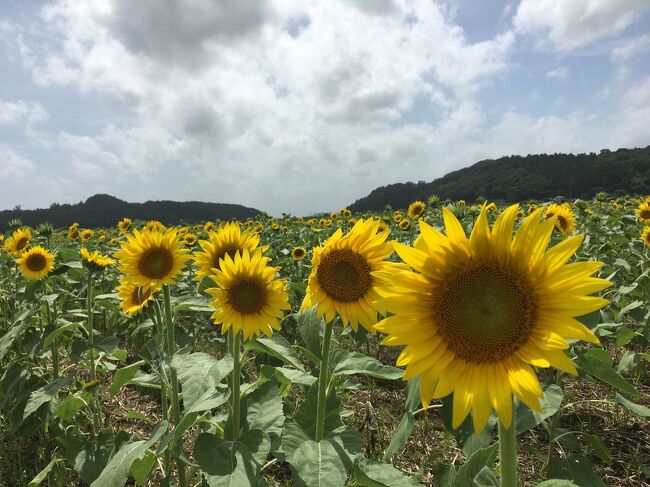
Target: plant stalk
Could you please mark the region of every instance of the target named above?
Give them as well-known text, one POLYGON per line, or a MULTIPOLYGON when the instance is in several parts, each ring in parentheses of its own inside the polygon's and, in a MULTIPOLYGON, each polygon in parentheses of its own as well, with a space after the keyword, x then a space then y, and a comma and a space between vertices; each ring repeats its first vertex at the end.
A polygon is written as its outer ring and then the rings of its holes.
MULTIPOLYGON (((164 309, 166 333, 166 347, 168 364, 170 371, 171 393, 171 401, 173 418, 175 427, 180 423, 180 411, 179 388, 176 370, 171 365, 171 361, 176 349, 173 318, 172 319, 170 286, 166 284, 163 288, 164 309)), ((187 487, 185 471, 185 464, 181 459, 177 459, 177 467, 180 487, 187 487)), ((181 443, 180 448, 183 448, 181 443)))
POLYGON ((517 487, 517 468, 516 445, 516 411, 513 406, 513 415, 511 424, 509 429, 506 429, 500 420, 498 429, 499 435, 499 446, 500 468, 501 477, 500 482, 500 487, 517 487))
POLYGON ((321 353, 321 361, 319 374, 316 424, 315 437, 317 443, 323 439, 325 422, 328 376, 328 368, 329 356, 333 326, 333 320, 325 323, 321 353))
MULTIPOLYGON (((93 273, 89 271, 88 275, 86 304, 88 332, 88 340, 90 364, 91 380, 96 383, 97 379, 96 364, 94 353, 94 331, 93 308, 93 273)), ((93 424, 94 430, 97 434, 101 428, 102 423, 101 410, 98 393, 99 387, 97 383, 93 388, 93 424)))
POLYGON ((231 327, 229 331, 229 343, 231 346, 231 352, 233 359, 233 368, 231 380, 232 428, 232 437, 233 441, 237 441, 240 433, 240 390, 241 362, 240 340, 241 332, 235 334, 231 327))

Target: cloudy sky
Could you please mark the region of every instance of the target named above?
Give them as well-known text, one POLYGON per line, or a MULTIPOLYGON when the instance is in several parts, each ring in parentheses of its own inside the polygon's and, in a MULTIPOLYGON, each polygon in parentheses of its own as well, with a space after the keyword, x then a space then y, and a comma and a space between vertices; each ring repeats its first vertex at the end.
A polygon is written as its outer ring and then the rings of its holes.
POLYGON ((543 152, 580 152, 650 145, 650 0, 53 0, 0 0, 0 209, 47 207, 53 202, 77 202, 102 191, 129 201, 165 199, 239 203, 274 213, 300 214, 338 209, 382 185, 402 181, 430 180, 484 158, 543 152))

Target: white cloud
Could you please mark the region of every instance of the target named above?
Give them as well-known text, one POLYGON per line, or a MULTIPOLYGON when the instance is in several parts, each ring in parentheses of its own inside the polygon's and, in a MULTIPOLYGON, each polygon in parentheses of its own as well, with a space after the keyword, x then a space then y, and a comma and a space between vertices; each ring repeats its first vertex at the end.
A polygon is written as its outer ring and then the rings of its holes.
POLYGON ((4 144, 0 144, 0 178, 7 180, 11 178, 22 178, 35 170, 36 166, 32 161, 18 154, 4 144))
POLYGON ((619 33, 640 17, 644 10, 650 6, 650 0, 521 0, 513 21, 516 31, 520 33, 540 35, 543 40, 547 39, 555 48, 561 51, 569 51, 589 44, 599 39, 619 33))
POLYGON ((648 122, 650 119, 650 75, 643 80, 634 85, 627 90, 621 100, 620 110, 615 129, 619 139, 623 145, 631 147, 642 147, 648 145, 648 122))
POLYGON ((547 78, 563 80, 567 78, 569 73, 569 69, 565 66, 552 70, 547 71, 545 75, 547 78))
POLYGON ((613 61, 620 64, 628 62, 650 51, 650 34, 645 34, 637 36, 631 38, 625 39, 612 49, 611 56, 613 61))
POLYGON ((48 114, 39 103, 32 103, 19 100, 12 102, 0 100, 0 125, 5 124, 15 124, 25 122, 29 125, 46 120, 48 118, 48 114))
POLYGON ((429 179, 463 161, 466 148, 450 157, 447 144, 470 147, 463 139, 475 135, 484 117, 475 97, 490 79, 505 70, 514 36, 506 32, 489 41, 472 44, 439 6, 427 0, 337 1, 260 1, 170 0, 162 9, 159 2, 89 1, 56 0, 43 9, 42 16, 49 42, 31 45, 23 52, 35 82, 45 85, 70 84, 133 111, 137 121, 132 125, 108 124, 96 134, 61 133, 55 144, 68 155, 70 171, 87 180, 99 181, 108 173, 116 181, 157 181, 160 187, 174 188, 174 197, 239 202, 275 212, 291 210, 305 212, 327 209, 362 196, 379 184, 412 178, 413 173, 429 179), (441 110, 431 124, 403 125, 401 120, 422 95, 441 110), (172 179, 180 173, 191 179, 185 182, 172 179))

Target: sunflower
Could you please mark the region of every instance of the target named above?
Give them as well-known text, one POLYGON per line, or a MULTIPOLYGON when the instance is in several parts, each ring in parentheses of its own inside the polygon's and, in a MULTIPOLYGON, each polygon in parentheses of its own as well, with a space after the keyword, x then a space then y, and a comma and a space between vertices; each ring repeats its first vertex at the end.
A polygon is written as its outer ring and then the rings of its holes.
POLYGON ((410 222, 408 219, 404 219, 399 222, 400 229, 406 230, 410 228, 410 222))
POLYGON ((410 218, 416 219, 422 215, 425 211, 426 205, 423 201, 417 200, 409 205, 407 212, 410 218))
POLYGON ((259 247, 260 239, 256 232, 248 230, 242 232, 239 224, 235 222, 229 222, 219 226, 217 232, 209 232, 208 236, 209 240, 200 240, 199 243, 203 251, 194 253, 194 262, 199 268, 194 279, 199 280, 206 276, 214 275, 213 269, 220 270, 220 261, 228 254, 232 259, 238 251, 241 253, 245 250, 252 254, 259 250, 263 252, 267 247, 259 247))
POLYGON ((140 231, 135 230, 133 235, 127 236, 127 241, 121 244, 121 250, 115 254, 120 263, 120 269, 125 275, 127 280, 131 281, 140 286, 149 286, 153 288, 172 283, 183 268, 189 258, 187 254, 188 250, 182 248, 182 243, 175 229, 170 229, 163 232, 145 230, 140 231))
POLYGON ((486 205, 486 211, 491 212, 495 212, 497 209, 496 203, 492 202, 486 205))
POLYGON ((253 232, 257 234, 261 234, 264 230, 264 225, 260 223, 257 223, 253 228, 253 232))
POLYGON ((24 277, 40 280, 44 279, 53 269, 55 257, 51 252, 40 246, 36 246, 31 248, 23 253, 17 262, 21 272, 24 277))
POLYGON ((650 247, 650 226, 646 226, 642 232, 640 239, 643 241, 646 246, 650 247))
POLYGON ((640 220, 646 225, 650 225, 650 202, 647 201, 640 204, 639 206, 635 211, 635 213, 640 220))
POLYGON ((349 219, 352 215, 352 213, 350 209, 344 208, 345 209, 341 209, 341 214, 344 218, 349 219))
POLYGON ((219 287, 206 290, 214 298, 211 305, 215 310, 211 317, 215 324, 222 324, 221 332, 225 334, 231 327, 235 334, 242 330, 244 340, 263 333, 269 337, 274 330, 279 330, 284 310, 290 310, 285 280, 275 278, 278 269, 267 265, 270 259, 258 251, 251 255, 246 248, 243 253, 237 252, 233 259, 228 253, 220 262, 220 267, 211 277, 219 287))
POLYGON ((28 228, 22 228, 24 229, 19 229, 13 232, 10 238, 7 239, 4 243, 4 247, 6 251, 14 257, 18 257, 29 247, 32 236, 31 230, 28 228))
POLYGON ((183 238, 184 242, 187 246, 191 247, 195 245, 197 241, 197 237, 194 234, 190 233, 186 233, 183 238))
POLYGON ((404 218, 402 214, 397 212, 393 215, 393 220, 395 223, 399 223, 404 220, 404 218))
POLYGON ((117 289, 117 294, 120 298, 120 308, 127 316, 134 316, 141 312, 154 298, 154 293, 160 288, 152 288, 148 286, 140 286, 122 278, 117 289))
POLYGON ((382 305, 393 314, 376 325, 377 330, 387 334, 382 343, 389 345, 406 345, 397 360, 398 366, 406 366, 404 380, 420 375, 420 394, 423 405, 428 405, 432 398, 441 398, 453 393, 453 427, 457 429, 471 410, 475 432, 481 431, 494 408, 503 425, 509 429, 512 419, 512 394, 535 411, 541 411, 540 400, 542 390, 532 367, 554 367, 576 375, 576 367, 563 351, 569 347, 566 340, 579 339, 597 343, 596 335, 574 318, 599 309, 608 302, 604 299, 588 295, 611 286, 608 280, 591 277, 603 265, 598 262, 579 262, 567 264, 583 240, 582 235, 571 237, 547 251, 555 220, 541 220, 543 209, 538 209, 526 218, 512 237, 518 206, 513 204, 499 216, 490 230, 486 208, 482 208, 468 240, 460 223, 449 210, 443 209, 446 236, 424 222, 420 223, 421 234, 412 247, 395 243, 395 251, 416 272, 374 273, 373 277, 386 283, 381 292, 382 305))
POLYGON ((466 205, 466 201, 461 199, 457 201, 457 206, 462 207, 464 207, 466 205))
POLYGON ((123 218, 122 220, 118 222, 117 227, 120 234, 125 234, 128 232, 132 225, 132 220, 129 218, 123 218))
POLYGON ((116 238, 112 238, 109 242, 109 245, 112 246, 117 246, 118 244, 118 240, 116 238))
POLYGON ((89 241, 94 235, 94 231, 90 229, 85 229, 80 232, 80 234, 81 240, 85 242, 89 241))
POLYGON ((98 251, 94 251, 91 253, 84 247, 80 248, 80 253, 82 257, 82 262, 83 266, 92 271, 100 271, 104 269, 109 266, 114 264, 114 260, 109 257, 101 255, 98 251))
POLYGON ((80 238, 79 230, 77 224, 74 224, 69 227, 68 232, 67 238, 72 241, 77 240, 80 238))
POLYGON ((160 222, 160 221, 155 220, 151 220, 146 223, 145 228, 151 232, 162 232, 166 229, 165 225, 160 222))
POLYGON ((203 226, 203 230, 207 233, 213 231, 215 226, 214 222, 210 221, 207 221, 203 226))
POLYGON ((565 203, 560 205, 554 204, 549 205, 544 215, 547 220, 555 216, 556 220, 555 227, 565 236, 571 235, 575 231, 576 225, 576 218, 570 207, 567 203, 565 203))
POLYGON ((356 332, 359 323, 369 331, 376 322, 376 314, 378 310, 374 303, 379 299, 378 288, 379 282, 370 274, 377 271, 392 272, 398 264, 385 261, 392 252, 392 245, 386 241, 389 231, 380 232, 381 223, 372 219, 365 220, 359 219, 345 236, 339 228, 332 236, 326 240, 323 246, 314 248, 311 262, 313 266, 309 279, 305 297, 302 304, 302 310, 316 305, 318 316, 325 316, 326 321, 331 321, 337 313, 345 326, 350 325, 356 332))
POLYGON ((299 261, 305 258, 307 251, 304 247, 294 247, 291 252, 291 255, 294 261, 299 261))

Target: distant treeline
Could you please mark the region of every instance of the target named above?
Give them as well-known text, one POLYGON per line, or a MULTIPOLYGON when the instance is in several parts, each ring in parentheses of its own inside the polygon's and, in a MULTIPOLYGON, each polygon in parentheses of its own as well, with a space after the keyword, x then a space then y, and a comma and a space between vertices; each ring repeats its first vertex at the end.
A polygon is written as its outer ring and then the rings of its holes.
POLYGON ((25 210, 18 208, 12 210, 0 211, 0 230, 5 232, 8 228, 8 223, 13 219, 20 219, 23 225, 36 226, 41 223, 50 222, 55 228, 66 227, 74 222, 78 222, 82 228, 112 227, 125 216, 135 220, 158 220, 165 224, 192 223, 218 219, 223 220, 255 218, 260 215, 260 211, 239 205, 214 203, 195 202, 149 201, 143 203, 129 203, 108 195, 95 195, 77 204, 53 204, 47 209, 25 210))
POLYGON ((529 199, 548 199, 560 196, 568 198, 590 198, 600 192, 615 194, 650 194, 650 146, 639 149, 602 150, 599 154, 543 154, 523 156, 507 156, 494 160, 490 159, 481 161, 469 167, 452 172, 432 182, 404 183, 393 184, 375 189, 367 196, 356 201, 349 208, 357 212, 383 210, 387 204, 394 209, 407 208, 411 202, 418 199, 425 201, 434 194, 443 199, 474 201, 480 197, 494 200, 514 202, 529 199))

